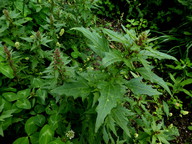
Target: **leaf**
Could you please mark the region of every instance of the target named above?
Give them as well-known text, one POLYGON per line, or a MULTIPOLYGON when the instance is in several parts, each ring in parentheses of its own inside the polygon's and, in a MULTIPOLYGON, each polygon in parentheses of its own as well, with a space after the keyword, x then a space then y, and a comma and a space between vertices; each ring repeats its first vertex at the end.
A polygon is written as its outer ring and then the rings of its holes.
POLYGON ((38 127, 35 123, 35 117, 32 117, 28 119, 25 124, 25 131, 27 134, 29 136, 37 131, 38 127))
POLYGON ((3 138, 4 136, 4 131, 3 133, 2 123, 0 126, 0 134, 3 138))
POLYGON ((6 118, 8 118, 12 117, 12 114, 17 110, 13 109, 11 110, 7 110, 2 112, 0 117, 0 121, 5 121, 6 118))
POLYGON ((18 98, 16 94, 12 92, 5 92, 7 93, 3 93, 2 95, 7 101, 11 102, 17 100, 18 98))
POLYGON ((156 83, 163 87, 171 96, 172 94, 169 88, 164 80, 157 75, 151 71, 149 71, 142 67, 143 68, 139 68, 135 71, 137 71, 141 74, 144 79, 149 80, 153 83, 156 83))
POLYGON ((125 45, 130 45, 129 41, 127 41, 127 39, 121 34, 117 32, 107 29, 106 30, 104 27, 103 32, 109 36, 112 40, 113 41, 115 41, 121 43, 125 45))
POLYGON ((54 134, 54 130, 53 132, 51 128, 47 123, 41 130, 39 136, 39 144, 47 144, 51 141, 52 141, 54 134))
POLYGON ((61 140, 62 139, 57 138, 56 140, 50 142, 49 144, 67 144, 65 143, 61 140))
POLYGON ((192 84, 192 79, 187 79, 183 81, 179 84, 182 86, 183 87, 186 85, 192 84))
POLYGON ((120 100, 122 97, 124 93, 124 92, 121 86, 116 84, 112 84, 105 82, 101 83, 100 83, 99 87, 101 95, 99 99, 98 98, 99 103, 96 109, 97 113, 97 115, 95 127, 95 132, 97 132, 99 128, 102 124, 103 123, 106 116, 111 113, 112 108, 116 107, 118 100, 120 100))
POLYGON ((38 114, 34 117, 34 121, 37 126, 41 127, 45 124, 46 118, 45 120, 45 116, 38 114))
POLYGON ((12 143, 15 144, 29 144, 29 142, 28 137, 21 137, 17 139, 12 143))
POLYGON ((168 118, 169 114, 169 107, 165 101, 163 101, 163 109, 167 116, 168 118))
POLYGON ((138 53, 145 56, 150 56, 156 58, 160 59, 158 60, 164 59, 168 59, 177 61, 178 60, 174 57, 164 53, 154 50, 150 48, 151 49, 145 50, 143 50, 138 53))
POLYGON ((150 96, 155 95, 160 95, 161 93, 157 91, 158 90, 152 88, 152 86, 148 85, 144 84, 146 83, 141 82, 142 78, 143 77, 138 77, 140 78, 134 78, 127 82, 126 85, 130 90, 131 88, 131 90, 134 94, 139 95, 145 94, 150 96))
POLYGON ((0 73, 1 73, 7 77, 11 79, 14 78, 13 71, 11 67, 7 65, 5 65, 1 63, 0 64, 0 73))
POLYGON ((45 105, 46 104, 45 101, 46 97, 47 99, 48 94, 46 90, 38 89, 36 92, 38 100, 40 103, 41 104, 45 105))
POLYGON ((192 126, 188 126, 188 129, 192 131, 192 126))
POLYGON ((2 38, 1 40, 7 44, 13 47, 15 47, 15 44, 11 39, 7 38, 2 38))
POLYGON ((64 85, 56 88, 51 91, 51 93, 53 93, 59 95, 73 96, 75 99, 79 97, 82 97, 82 99, 85 99, 89 94, 91 90, 88 85, 87 82, 88 81, 80 80, 79 81, 68 83, 64 83, 64 85))
POLYGON ((18 101, 17 99, 16 105, 18 108, 27 109, 31 109, 31 104, 29 100, 27 99, 19 99, 18 101))
POLYGON ((118 51, 110 51, 112 52, 107 52, 106 51, 105 56, 102 61, 102 62, 104 66, 105 67, 106 67, 116 62, 122 61, 123 60, 120 52, 118 51))
MULTIPOLYGON (((128 111, 126 108, 122 107, 120 107, 120 106, 112 110, 111 114, 115 121, 124 131, 127 135, 127 136, 131 137, 130 132, 128 126, 128 119, 126 118, 127 114, 127 110, 128 111)), ((131 115, 133 115, 132 113, 131 115)))
POLYGON ((18 99, 22 99, 26 98, 30 96, 30 91, 32 90, 28 89, 23 90, 19 91, 18 90, 17 95, 18 99))
POLYGON ((37 132, 35 133, 30 136, 30 140, 31 144, 39 144, 39 132, 37 132))
POLYGON ((104 52, 108 52, 109 50, 109 45, 107 41, 103 36, 99 35, 96 31, 92 29, 92 32, 89 30, 85 28, 81 27, 75 27, 77 28, 72 28, 72 30, 77 30, 83 33, 85 37, 89 39, 91 42, 92 43, 88 45, 95 53, 101 57, 105 56, 104 55, 104 52))

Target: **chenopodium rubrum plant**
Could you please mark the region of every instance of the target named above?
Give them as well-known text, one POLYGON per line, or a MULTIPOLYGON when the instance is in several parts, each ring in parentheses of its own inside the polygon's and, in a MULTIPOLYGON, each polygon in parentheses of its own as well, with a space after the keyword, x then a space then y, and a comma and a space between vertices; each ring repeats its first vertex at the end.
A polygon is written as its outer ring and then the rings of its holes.
POLYGON ((148 39, 149 31, 145 31, 138 35, 134 30, 129 30, 122 26, 125 33, 119 33, 108 29, 102 28, 100 32, 94 29, 89 29, 81 27, 74 28, 71 30, 76 30, 81 32, 88 39, 87 43, 91 51, 95 52, 97 63, 98 63, 96 68, 95 65, 90 65, 91 69, 87 69, 82 71, 77 71, 77 76, 66 82, 63 85, 56 88, 51 91, 51 95, 59 95, 64 98, 71 97, 80 105, 80 98, 82 106, 80 120, 82 128, 75 131, 75 132, 79 133, 79 137, 76 137, 76 140, 81 143, 90 143, 94 144, 103 143, 133 143, 151 144, 162 143, 169 144, 169 141, 174 139, 178 134, 177 128, 172 125, 168 127, 165 126, 163 118, 165 116, 169 117, 169 107, 165 101, 160 100, 160 96, 166 93, 172 96, 172 93, 164 80, 153 72, 153 67, 151 64, 152 58, 177 60, 173 57, 153 49, 151 42, 155 39, 148 39), (161 92, 154 88, 162 86, 161 92), (107 36, 109 40, 106 39, 107 36))

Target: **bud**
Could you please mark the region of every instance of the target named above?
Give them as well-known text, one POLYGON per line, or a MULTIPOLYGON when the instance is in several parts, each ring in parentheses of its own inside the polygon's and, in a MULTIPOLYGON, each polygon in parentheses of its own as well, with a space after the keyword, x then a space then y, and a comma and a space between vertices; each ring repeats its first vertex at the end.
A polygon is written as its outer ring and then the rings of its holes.
POLYGON ((175 103, 175 106, 179 107, 181 105, 179 103, 175 103))
POLYGON ((169 112, 169 116, 172 116, 174 114, 170 113, 169 112))
POLYGON ((170 124, 169 126, 170 130, 173 126, 173 124, 170 124))
POLYGON ((140 135, 137 133, 135 133, 134 136, 136 138, 140 135))
POLYGON ((19 42, 15 42, 15 46, 18 50, 20 46, 20 43, 19 42))
POLYGON ((60 31, 59 35, 62 36, 64 34, 65 30, 62 28, 60 31))
POLYGON ((61 47, 61 45, 58 41, 56 44, 56 46, 61 47))
POLYGON ((190 113, 187 111, 181 110, 181 114, 184 115, 186 115, 190 113))
POLYGON ((25 60, 29 60, 29 57, 25 57, 25 60))

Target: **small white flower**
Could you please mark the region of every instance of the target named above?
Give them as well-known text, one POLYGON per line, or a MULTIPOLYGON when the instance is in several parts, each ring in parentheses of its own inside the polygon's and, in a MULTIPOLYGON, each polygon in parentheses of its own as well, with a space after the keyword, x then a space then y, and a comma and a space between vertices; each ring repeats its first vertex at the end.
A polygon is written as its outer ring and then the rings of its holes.
POLYGON ((74 138, 75 134, 76 133, 72 130, 71 130, 67 132, 66 135, 69 139, 70 139, 74 138))

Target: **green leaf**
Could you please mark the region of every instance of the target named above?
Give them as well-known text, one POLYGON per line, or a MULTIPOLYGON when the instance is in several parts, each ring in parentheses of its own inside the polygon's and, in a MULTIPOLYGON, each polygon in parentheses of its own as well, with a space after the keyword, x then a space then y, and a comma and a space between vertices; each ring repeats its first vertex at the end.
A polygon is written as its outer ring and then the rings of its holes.
POLYGON ((164 53, 154 50, 151 48, 147 50, 143 50, 138 53, 145 56, 150 56, 156 58, 160 59, 158 60, 164 59, 168 59, 177 61, 178 60, 174 57, 164 53))
POLYGON ((29 142, 28 137, 21 137, 17 139, 12 143, 15 144, 29 144, 29 142))
POLYGON ((144 84, 146 83, 141 82, 142 78, 143 77, 138 77, 140 78, 136 78, 132 79, 126 83, 126 86, 130 89, 131 89, 132 92, 137 95, 145 94, 150 96, 155 95, 160 95, 161 93, 157 91, 158 90, 152 88, 152 86, 148 85, 144 84))
POLYGON ((27 134, 29 136, 37 131, 38 127, 37 125, 36 127, 35 121, 35 117, 32 117, 28 119, 25 124, 25 131, 27 134))
POLYGON ((62 139, 57 138, 56 140, 50 142, 49 144, 67 144, 65 143, 62 141, 60 140, 62 139))
POLYGON ((18 90, 17 95, 18 99, 22 99, 26 98, 30 96, 30 91, 32 90, 28 89, 23 90, 19 91, 18 90))
POLYGON ((47 144, 51 141, 52 141, 54 134, 54 130, 53 132, 51 128, 47 123, 41 130, 39 136, 39 144, 47 144))
POLYGON ((107 29, 103 29, 103 32, 109 36, 112 40, 113 41, 115 41, 123 44, 127 46, 130 45, 130 41, 129 41, 121 34, 117 32, 107 29))
POLYGON ((38 114, 34 117, 34 121, 37 126, 41 127, 45 124, 46 120, 45 116, 38 114))
POLYGON ((31 109, 31 104, 29 100, 27 99, 19 99, 18 101, 17 99, 16 105, 18 108, 27 109, 31 109))
POLYGON ((30 136, 30 140, 31 144, 39 144, 39 132, 37 132, 35 133, 30 136))
POLYGON ((117 103, 122 97, 124 93, 124 90, 120 85, 107 83, 108 82, 102 82, 104 83, 100 83, 99 87, 101 95, 99 99, 98 98, 99 103, 96 109, 97 113, 97 115, 95 127, 95 132, 97 132, 99 128, 102 124, 103 123, 106 116, 111 113, 112 108, 116 107, 117 103))
POLYGON ((3 133, 2 123, 0 126, 0 134, 3 138, 4 136, 4 131, 3 133))
POLYGON ((104 52, 108 52, 109 50, 109 46, 108 42, 103 36, 99 35, 96 31, 92 29, 92 31, 88 30, 88 29, 81 27, 75 27, 77 28, 72 28, 72 30, 77 30, 83 33, 86 38, 87 38, 91 41, 91 45, 90 43, 89 46, 95 53, 101 57, 105 56, 104 55, 104 52))
POLYGON ((188 129, 192 131, 192 126, 188 126, 188 129))
POLYGON ((183 81, 179 84, 182 86, 183 87, 186 85, 192 84, 192 79, 187 79, 183 81))
POLYGON ((45 101, 46 97, 47 99, 48 94, 46 90, 38 89, 36 92, 38 100, 41 104, 45 105, 46 104, 45 101))
POLYGON ((165 101, 163 101, 163 109, 167 116, 168 118, 169 114, 169 107, 165 101))
POLYGON ((12 92, 5 92, 7 93, 3 93, 2 95, 7 101, 11 102, 17 100, 18 98, 16 94, 12 92))
MULTIPOLYGON (((131 137, 130 132, 128 126, 128 119, 126 118, 127 114, 127 110, 128 111, 126 108, 122 107, 120 107, 120 106, 112 110, 111 114, 115 121, 124 131, 127 135, 127 136, 131 137)), ((132 113, 131 115, 133 115, 132 113)))
POLYGON ((82 80, 78 80, 80 81, 68 83, 64 83, 64 85, 56 88, 51 91, 51 93, 53 93, 59 95, 73 96, 75 99, 79 97, 82 97, 82 99, 85 99, 89 94, 91 90, 89 87, 89 84, 88 86, 87 81, 82 80))
POLYGON ((15 47, 15 44, 11 39, 7 38, 2 38, 1 40, 6 43, 6 44, 11 46, 14 47, 15 47))
POLYGON ((165 81, 157 75, 151 71, 149 71, 142 67, 143 68, 138 68, 137 71, 141 74, 144 79, 149 80, 153 83, 156 83, 163 87, 170 95, 172 95, 170 90, 165 81))
POLYGON ((12 117, 12 114, 17 110, 13 109, 11 110, 7 110, 2 112, 0 117, 0 121, 5 121, 6 118, 8 118, 12 117))
POLYGON ((0 64, 0 73, 1 73, 7 77, 11 79, 14 78, 13 71, 11 67, 7 65, 5 65, 1 63, 0 64))
POLYGON ((114 51, 108 52, 105 53, 105 57, 103 58, 102 62, 104 66, 105 67, 106 67, 116 62, 122 61, 123 60, 122 55, 119 51, 118 51, 112 50, 114 51))

